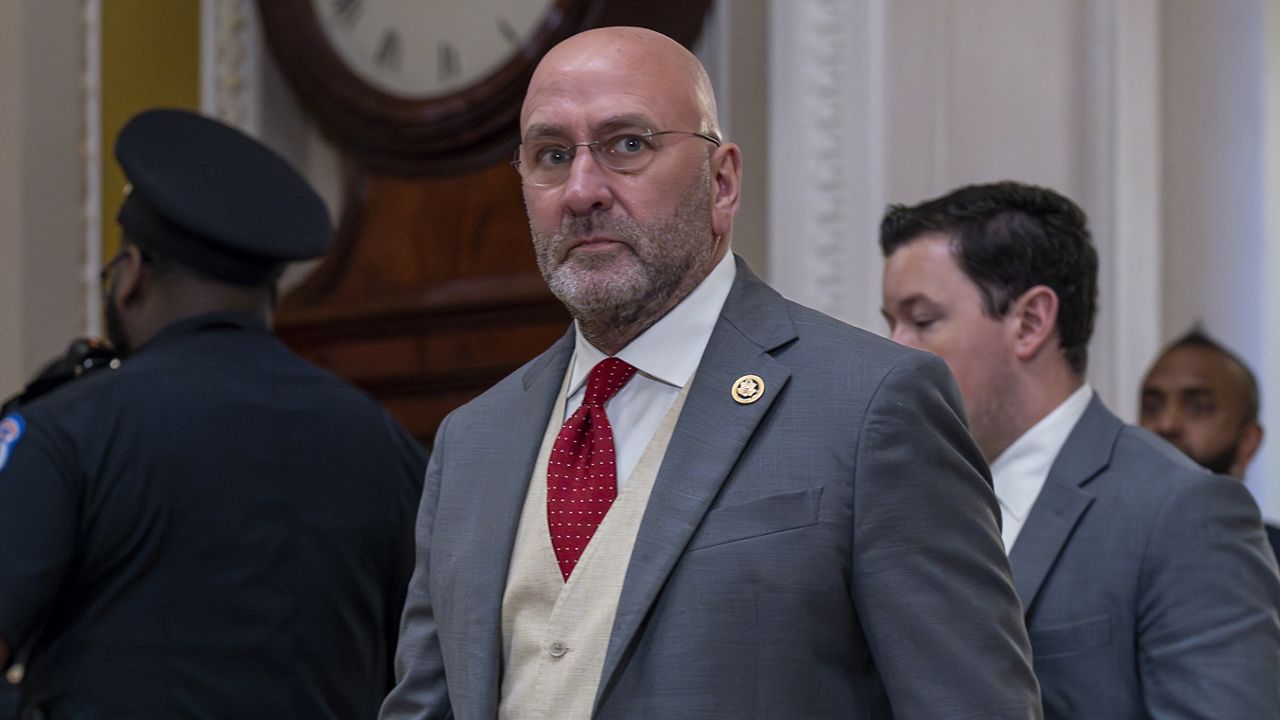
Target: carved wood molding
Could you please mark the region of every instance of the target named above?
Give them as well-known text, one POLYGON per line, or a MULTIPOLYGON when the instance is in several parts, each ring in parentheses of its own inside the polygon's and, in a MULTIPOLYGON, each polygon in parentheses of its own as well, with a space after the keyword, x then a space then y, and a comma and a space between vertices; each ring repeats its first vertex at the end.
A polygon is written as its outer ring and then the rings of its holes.
POLYGON ((875 322, 880 264, 874 233, 884 198, 883 148, 883 3, 879 0, 855 4, 836 0, 807 0, 775 4, 773 17, 781 19, 771 29, 771 108, 789 108, 772 121, 770 141, 770 278, 787 295, 834 316, 862 325, 875 322))

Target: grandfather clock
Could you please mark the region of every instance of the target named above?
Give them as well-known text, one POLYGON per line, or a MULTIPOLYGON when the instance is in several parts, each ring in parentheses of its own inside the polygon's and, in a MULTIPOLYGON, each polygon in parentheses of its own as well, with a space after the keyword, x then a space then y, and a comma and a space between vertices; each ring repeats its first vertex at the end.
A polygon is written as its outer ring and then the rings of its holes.
POLYGON ((518 113, 532 70, 548 48, 583 28, 634 24, 658 30, 687 45, 696 38, 710 0, 433 0, 259 0, 265 36, 276 61, 304 107, 342 157, 343 201, 332 249, 314 273, 280 303, 276 332, 299 353, 353 381, 385 404, 419 438, 428 442, 445 413, 479 393, 553 342, 568 327, 568 314, 546 289, 536 268, 517 174, 508 162, 518 142, 518 113))

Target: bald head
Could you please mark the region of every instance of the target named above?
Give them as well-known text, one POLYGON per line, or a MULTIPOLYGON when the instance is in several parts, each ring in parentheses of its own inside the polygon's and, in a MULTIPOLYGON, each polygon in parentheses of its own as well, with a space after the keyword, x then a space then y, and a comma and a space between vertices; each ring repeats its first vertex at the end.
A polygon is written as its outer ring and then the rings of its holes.
POLYGON ((714 96, 706 71, 686 48, 657 32, 635 27, 611 27, 582 32, 549 50, 532 77, 521 113, 521 145, 518 165, 539 267, 551 288, 571 311, 585 339, 608 354, 614 354, 684 299, 728 253, 732 220, 740 202, 741 157, 737 146, 720 138, 714 96))
POLYGON ((547 102, 569 99, 581 103, 604 90, 633 97, 652 108, 655 114, 670 114, 654 120, 698 130, 716 137, 720 135, 714 94, 709 77, 699 60, 687 49, 667 36, 645 28, 633 27, 608 27, 585 31, 563 41, 551 49, 539 64, 531 80, 521 114, 522 136, 532 123, 538 122, 537 112, 547 102))
POLYGON ((1260 446, 1263 432, 1257 419, 1259 401, 1256 381, 1247 366, 1236 355, 1196 328, 1166 348, 1148 371, 1142 387, 1140 422, 1144 427, 1162 436, 1200 464, 1214 471, 1242 478, 1246 467, 1260 446))

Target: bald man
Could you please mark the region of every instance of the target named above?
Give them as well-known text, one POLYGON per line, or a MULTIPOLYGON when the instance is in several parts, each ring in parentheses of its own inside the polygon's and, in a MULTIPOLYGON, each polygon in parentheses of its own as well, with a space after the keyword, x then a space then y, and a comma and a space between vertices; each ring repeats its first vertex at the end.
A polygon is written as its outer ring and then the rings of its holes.
POLYGON ((689 52, 663 35, 635 28, 606 28, 573 36, 549 52, 533 75, 522 111, 518 164, 539 267, 576 322, 552 348, 446 419, 437 435, 417 524, 417 560, 397 649, 397 684, 382 707, 382 718, 777 718, 1020 719, 1041 717, 1029 646, 999 535, 996 506, 981 455, 966 430, 956 388, 943 363, 784 300, 729 252, 742 172, 739 147, 721 139, 707 73, 689 52))
MULTIPOLYGON (((1199 328, 1195 328, 1168 345, 1154 362, 1143 381, 1140 403, 1140 425, 1168 441, 1200 465, 1214 472, 1243 480, 1246 468, 1261 446, 1264 432, 1259 420, 1259 394, 1256 377, 1242 360, 1199 328)), ((1267 524, 1266 529, 1273 550, 1280 557, 1280 528, 1267 524)))
POLYGON ((1141 426, 1165 438, 1206 469, 1242 480, 1247 466, 1261 445, 1263 430, 1258 421, 1259 403, 1257 383, 1250 369, 1231 352, 1197 328, 1168 345, 1152 365, 1143 381, 1140 414, 1141 426))

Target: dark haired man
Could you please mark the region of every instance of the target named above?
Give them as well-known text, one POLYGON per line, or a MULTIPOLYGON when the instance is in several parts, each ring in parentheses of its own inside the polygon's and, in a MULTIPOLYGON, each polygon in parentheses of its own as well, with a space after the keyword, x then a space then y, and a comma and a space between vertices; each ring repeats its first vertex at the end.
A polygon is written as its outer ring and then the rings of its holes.
POLYGON ((1081 208, 1053 190, 1005 182, 970 186, 913 207, 892 206, 882 221, 880 243, 885 256, 883 308, 895 341, 941 354, 957 376, 978 443, 991 466, 1003 520, 1002 532, 1024 609, 1047 718, 1100 720, 1145 717, 1280 718, 1280 624, 1275 611, 1280 584, 1255 503, 1239 483, 1204 472, 1163 442, 1111 415, 1085 381, 1086 350, 1095 317, 1097 258, 1081 208))
POLYGON ((268 330, 276 280, 286 261, 321 255, 331 239, 327 211, 318 196, 283 159, 235 129, 185 111, 149 111, 132 119, 119 134, 115 153, 133 186, 118 215, 126 241, 104 270, 111 339, 127 357, 120 368, 65 385, 0 418, 0 669, 16 654, 27 661, 22 686, 22 718, 373 718, 388 687, 396 627, 413 561, 412 524, 427 459, 421 447, 379 406, 347 384, 294 356, 268 330))
MULTIPOLYGON (((1140 401, 1140 424, 1170 442, 1199 464, 1211 471, 1243 480, 1246 468, 1260 447, 1264 432, 1259 420, 1259 393, 1255 375, 1241 359, 1197 326, 1164 348, 1144 377, 1140 401)), ((1267 525, 1268 536, 1274 550, 1280 555, 1280 529, 1267 525)))

